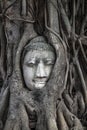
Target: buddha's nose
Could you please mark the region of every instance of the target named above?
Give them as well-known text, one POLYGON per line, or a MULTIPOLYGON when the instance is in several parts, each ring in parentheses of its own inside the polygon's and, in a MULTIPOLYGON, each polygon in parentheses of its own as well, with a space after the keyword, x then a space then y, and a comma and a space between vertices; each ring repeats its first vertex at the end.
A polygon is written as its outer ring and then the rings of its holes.
POLYGON ((36 77, 42 78, 46 78, 47 76, 45 69, 44 63, 41 61, 40 61, 37 67, 36 72, 36 77))

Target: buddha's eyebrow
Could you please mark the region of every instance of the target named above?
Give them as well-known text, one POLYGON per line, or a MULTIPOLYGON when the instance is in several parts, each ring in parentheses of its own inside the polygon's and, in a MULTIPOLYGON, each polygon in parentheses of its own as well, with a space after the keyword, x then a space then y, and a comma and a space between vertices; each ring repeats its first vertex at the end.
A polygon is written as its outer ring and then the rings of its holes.
POLYGON ((28 59, 26 62, 26 63, 35 62, 35 58, 31 58, 33 59, 28 59))

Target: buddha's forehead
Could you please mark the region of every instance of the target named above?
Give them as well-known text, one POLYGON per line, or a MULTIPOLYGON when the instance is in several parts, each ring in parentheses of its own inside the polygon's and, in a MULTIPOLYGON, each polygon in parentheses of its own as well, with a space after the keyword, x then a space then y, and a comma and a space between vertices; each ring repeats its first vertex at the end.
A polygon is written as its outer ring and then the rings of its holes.
POLYGON ((42 50, 44 51, 38 50, 35 50, 27 52, 24 58, 25 61, 30 60, 43 59, 41 60, 47 59, 51 60, 55 60, 55 55, 53 51, 48 51, 42 50))
POLYGON ((33 39, 24 47, 24 49, 22 55, 22 61, 24 61, 24 59, 34 58, 38 58, 36 57, 41 58, 39 57, 44 58, 50 58, 50 59, 54 57, 55 53, 54 55, 55 51, 54 47, 51 45, 51 44, 47 42, 45 38, 41 36, 38 37, 33 39))

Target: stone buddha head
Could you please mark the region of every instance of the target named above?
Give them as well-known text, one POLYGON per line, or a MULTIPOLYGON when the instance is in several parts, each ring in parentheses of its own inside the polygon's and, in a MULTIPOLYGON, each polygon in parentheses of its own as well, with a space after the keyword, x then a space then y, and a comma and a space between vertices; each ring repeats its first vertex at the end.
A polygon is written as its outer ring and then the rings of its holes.
POLYGON ((28 87, 26 88, 32 89, 30 90, 37 88, 35 89, 40 89, 44 87, 45 87, 46 84, 49 79, 51 72, 55 62, 56 57, 55 55, 55 51, 53 47, 48 43, 47 42, 44 37, 40 36, 38 37, 37 37, 32 40, 25 46, 22 56, 22 68, 25 85, 28 87))

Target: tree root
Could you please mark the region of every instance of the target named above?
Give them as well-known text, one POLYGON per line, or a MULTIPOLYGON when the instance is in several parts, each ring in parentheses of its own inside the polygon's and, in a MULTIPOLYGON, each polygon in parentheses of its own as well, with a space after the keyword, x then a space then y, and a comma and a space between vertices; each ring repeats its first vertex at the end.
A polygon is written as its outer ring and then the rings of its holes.
POLYGON ((8 105, 9 93, 9 87, 8 87, 4 90, 3 94, 0 95, 0 119, 2 119, 5 111, 8 105))
MULTIPOLYGON (((81 123, 80 123, 79 119, 69 111, 68 109, 63 102, 61 103, 61 107, 57 109, 59 109, 57 114, 58 114, 58 117, 61 116, 60 120, 65 125, 65 128, 67 128, 68 125, 68 128, 70 130, 70 129, 83 130, 81 123), (59 113, 59 112, 61 112, 59 113), (60 113, 62 113, 60 114, 60 113)), ((61 130, 63 130, 61 129, 61 130)), ((66 130, 66 129, 65 130, 66 130)))

